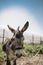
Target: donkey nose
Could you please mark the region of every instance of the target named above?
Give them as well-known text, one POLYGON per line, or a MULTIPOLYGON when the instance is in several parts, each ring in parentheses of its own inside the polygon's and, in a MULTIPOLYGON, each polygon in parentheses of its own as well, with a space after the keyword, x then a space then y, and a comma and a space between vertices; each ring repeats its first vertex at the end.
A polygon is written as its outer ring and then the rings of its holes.
POLYGON ((16 55, 19 59, 22 55, 23 54, 16 54, 16 55))

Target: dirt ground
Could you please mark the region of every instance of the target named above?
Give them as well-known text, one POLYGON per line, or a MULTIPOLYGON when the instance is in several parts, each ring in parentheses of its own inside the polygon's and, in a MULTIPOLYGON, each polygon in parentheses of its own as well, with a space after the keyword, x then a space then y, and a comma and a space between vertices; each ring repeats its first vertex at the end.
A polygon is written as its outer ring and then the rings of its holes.
POLYGON ((30 58, 28 57, 20 57, 22 58, 17 60, 17 65, 43 65, 43 55, 36 55, 38 56, 34 56, 30 58))
MULTIPOLYGON (((38 56, 34 56, 30 58, 28 57, 22 57, 18 59, 17 60, 17 65, 43 65, 43 55, 36 55, 38 56)), ((4 65, 5 65, 5 63, 1 64, 4 65)))

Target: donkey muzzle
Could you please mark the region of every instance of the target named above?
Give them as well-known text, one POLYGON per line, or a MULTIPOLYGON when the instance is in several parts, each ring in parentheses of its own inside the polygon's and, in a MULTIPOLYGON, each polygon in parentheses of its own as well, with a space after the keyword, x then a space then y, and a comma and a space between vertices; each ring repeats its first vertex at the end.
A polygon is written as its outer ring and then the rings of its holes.
POLYGON ((17 49, 16 51, 16 55, 19 59, 22 55, 22 49, 17 49))

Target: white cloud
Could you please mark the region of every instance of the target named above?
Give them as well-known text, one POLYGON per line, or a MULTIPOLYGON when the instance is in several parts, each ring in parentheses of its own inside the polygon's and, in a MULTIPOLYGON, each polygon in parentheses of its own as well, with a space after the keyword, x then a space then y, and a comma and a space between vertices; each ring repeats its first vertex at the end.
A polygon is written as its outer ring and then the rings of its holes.
POLYGON ((11 8, 9 8, 2 11, 0 17, 0 27, 6 28, 7 30, 7 26, 8 24, 13 27, 17 28, 19 25, 22 29, 22 27, 28 19, 29 23, 29 27, 27 31, 26 32, 26 33, 30 34, 32 34, 30 33, 38 35, 43 35, 42 32, 42 30, 41 30, 39 25, 38 24, 36 19, 32 16, 30 12, 26 11, 26 9, 15 7, 11 8))

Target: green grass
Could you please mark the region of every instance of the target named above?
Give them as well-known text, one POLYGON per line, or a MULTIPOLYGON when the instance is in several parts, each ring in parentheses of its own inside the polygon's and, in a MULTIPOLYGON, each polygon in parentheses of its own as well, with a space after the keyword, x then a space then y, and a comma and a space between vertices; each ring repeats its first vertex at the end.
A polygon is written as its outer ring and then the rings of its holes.
POLYGON ((35 55, 39 50, 39 53, 37 54, 43 54, 43 44, 33 44, 35 45, 31 44, 24 44, 23 55, 24 56, 31 56, 35 55))
POLYGON ((2 48, 2 44, 0 42, 0 62, 7 60, 6 59, 6 55, 3 51, 2 48))

